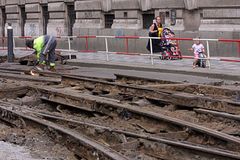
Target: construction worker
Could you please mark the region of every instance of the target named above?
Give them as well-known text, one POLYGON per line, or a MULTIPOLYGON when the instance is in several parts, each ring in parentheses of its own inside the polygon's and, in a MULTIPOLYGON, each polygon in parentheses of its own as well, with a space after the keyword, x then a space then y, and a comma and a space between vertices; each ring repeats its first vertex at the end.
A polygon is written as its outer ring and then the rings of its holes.
POLYGON ((50 66, 49 70, 54 72, 56 71, 55 66, 55 54, 56 44, 57 46, 56 38, 53 36, 45 35, 37 38, 36 39, 26 40, 26 46, 35 50, 35 52, 37 59, 37 66, 35 66, 35 69, 39 71, 43 71, 46 65, 47 62, 47 60, 50 66))

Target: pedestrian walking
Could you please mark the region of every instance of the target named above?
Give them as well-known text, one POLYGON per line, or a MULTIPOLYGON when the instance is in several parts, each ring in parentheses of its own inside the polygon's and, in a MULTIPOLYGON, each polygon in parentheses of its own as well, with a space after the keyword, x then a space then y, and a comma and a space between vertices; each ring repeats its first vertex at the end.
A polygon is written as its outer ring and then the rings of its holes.
MULTIPOLYGON (((154 19, 156 20, 152 22, 154 23, 150 26, 149 31, 149 37, 157 37, 161 38, 163 29, 163 25, 162 25, 160 16, 158 16, 154 19)), ((152 39, 152 45, 153 53, 160 52, 162 51, 161 43, 161 39, 152 39)), ((150 40, 149 40, 146 48, 150 51, 151 51, 150 42, 150 40)))

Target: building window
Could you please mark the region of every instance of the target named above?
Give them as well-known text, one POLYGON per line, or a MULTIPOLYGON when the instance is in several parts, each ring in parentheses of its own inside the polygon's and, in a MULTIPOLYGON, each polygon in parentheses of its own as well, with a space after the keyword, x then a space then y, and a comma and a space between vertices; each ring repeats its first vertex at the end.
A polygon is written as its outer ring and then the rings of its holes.
POLYGON ((124 18, 127 18, 128 16, 128 12, 124 12, 124 18))
POLYGON ((74 9, 74 5, 67 5, 67 12, 68 18, 67 16, 68 26, 68 35, 71 36, 73 35, 73 28, 76 18, 76 11, 74 9))
POLYGON ((42 13, 43 19, 42 17, 43 21, 43 34, 47 34, 47 26, 49 18, 48 6, 44 6, 46 5, 42 6, 42 13))
POLYGON ((25 35, 24 30, 25 26, 26 18, 25 6, 20 6, 20 13, 21 17, 20 21, 21 27, 21 36, 24 36, 25 35))
POLYGON ((171 25, 176 25, 177 14, 176 10, 171 10, 171 25))
POLYGON ((111 28, 113 23, 113 21, 115 18, 114 14, 105 14, 105 28, 111 28))
POLYGON ((1 24, 2 30, 1 28, 1 33, 4 38, 5 34, 5 30, 6 18, 6 13, 5 8, 1 8, 1 12, 2 16, 1 18, 2 18, 1 24))
POLYGON ((143 29, 148 29, 152 24, 155 17, 154 18, 154 14, 144 14, 142 15, 143 19, 143 29))
POLYGON ((169 18, 170 16, 170 15, 169 11, 166 11, 166 18, 169 18))

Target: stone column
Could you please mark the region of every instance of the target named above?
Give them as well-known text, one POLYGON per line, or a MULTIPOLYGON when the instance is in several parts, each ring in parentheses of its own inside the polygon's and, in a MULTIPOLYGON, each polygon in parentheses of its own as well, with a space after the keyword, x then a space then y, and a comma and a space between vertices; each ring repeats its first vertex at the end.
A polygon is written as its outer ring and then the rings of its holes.
MULTIPOLYGON (((18 36, 21 35, 21 30, 20 19, 19 15, 20 9, 16 1, 16 4, 13 4, 13 2, 7 1, 6 2, 6 8, 5 6, 6 12, 6 20, 5 29, 8 25, 8 23, 11 23, 13 28, 13 34, 14 36, 18 36)), ((6 34, 6 28, 5 30, 5 36, 6 34)))
POLYGON ((185 8, 188 10, 198 9, 198 0, 184 0, 185 8))
POLYGON ((114 22, 112 26, 113 29, 141 29, 142 27, 142 14, 140 13, 139 2, 138 0, 113 0, 113 8, 115 11, 115 18, 114 22))
POLYGON ((33 4, 26 4, 25 6, 25 10, 27 18, 26 20, 25 27, 25 36, 35 36, 42 35, 43 33, 42 16, 41 11, 41 7, 39 3, 35 3, 33 4))
POLYGON ((152 9, 152 0, 138 0, 140 5, 140 9, 143 11, 147 11, 151 9, 152 9))
POLYGON ((66 18, 66 14, 65 9, 66 11, 66 6, 64 2, 50 2, 52 3, 48 3, 49 19, 47 27, 48 27, 47 34, 57 36, 66 36, 68 33, 68 31, 65 20, 66 18))
POLYGON ((183 14, 184 20, 184 29, 188 31, 198 31, 200 26, 201 20, 200 14, 199 10, 194 10, 188 11, 190 10, 185 10, 183 14))
MULTIPOLYGON (((83 28, 104 28, 104 24, 103 20, 104 18, 102 12, 102 6, 100 1, 98 0, 91 0, 87 1, 75 1, 76 19, 74 26, 74 29, 83 28)), ((105 9, 106 10, 108 10, 107 5, 105 9)))
POLYGON ((101 0, 101 3, 102 9, 104 12, 108 12, 112 10, 112 0, 101 0))

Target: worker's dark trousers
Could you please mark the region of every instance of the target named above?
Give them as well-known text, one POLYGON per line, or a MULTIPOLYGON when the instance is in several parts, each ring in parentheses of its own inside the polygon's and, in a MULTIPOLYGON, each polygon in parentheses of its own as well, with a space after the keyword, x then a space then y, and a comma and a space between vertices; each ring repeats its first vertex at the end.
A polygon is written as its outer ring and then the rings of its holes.
POLYGON ((57 44, 55 37, 51 36, 49 40, 45 47, 44 51, 40 54, 40 58, 39 63, 42 64, 46 64, 46 59, 52 68, 53 67, 55 66, 55 59, 56 59, 55 55, 55 51, 57 44))

